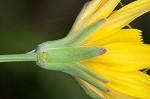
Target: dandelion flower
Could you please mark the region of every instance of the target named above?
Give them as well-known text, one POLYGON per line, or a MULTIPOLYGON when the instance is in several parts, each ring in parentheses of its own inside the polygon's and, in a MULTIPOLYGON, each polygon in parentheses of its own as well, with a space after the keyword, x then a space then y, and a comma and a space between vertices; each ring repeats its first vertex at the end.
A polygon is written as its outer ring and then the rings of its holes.
POLYGON ((37 65, 43 68, 51 70, 61 71, 72 75, 75 79, 88 94, 95 99, 150 99, 150 76, 141 70, 146 70, 150 68, 150 45, 142 43, 142 34, 140 30, 131 28, 128 24, 132 21, 146 12, 150 11, 150 0, 137 0, 115 11, 116 6, 120 3, 121 0, 93 0, 85 4, 68 35, 64 38, 59 40, 45 42, 39 45, 38 44, 38 49, 25 54, 4 55, 0 55, 0 62, 5 62, 28 61, 36 61, 37 65), (127 26, 130 28, 125 28, 127 26))
MULTIPOLYGON (((123 7, 118 10, 114 10, 121 0, 93 0, 87 3, 86 3, 78 17, 68 36, 68 37, 73 35, 84 28, 102 19, 107 19, 108 21, 106 22, 97 30, 84 41, 80 46, 101 46, 107 49, 108 52, 100 56, 81 62, 79 62, 97 74, 102 76, 108 79, 111 83, 105 84, 101 83, 111 91, 107 92, 100 90, 84 80, 76 77, 77 82, 81 85, 86 92, 94 98, 99 99, 103 98, 104 99, 150 99, 150 76, 139 70, 150 68, 150 45, 143 44, 141 35, 142 35, 140 30, 131 28, 123 28, 126 26, 132 21, 150 10, 150 0, 137 0, 123 7)), ((97 81, 98 83, 102 82, 97 81)))

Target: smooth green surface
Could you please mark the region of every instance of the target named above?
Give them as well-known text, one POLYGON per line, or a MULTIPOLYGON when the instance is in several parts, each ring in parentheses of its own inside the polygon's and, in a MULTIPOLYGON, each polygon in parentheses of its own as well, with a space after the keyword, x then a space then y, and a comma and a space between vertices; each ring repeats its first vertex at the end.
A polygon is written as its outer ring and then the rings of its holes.
MULTIPOLYGON (((103 52, 104 54, 104 48, 99 47, 95 46, 89 46, 85 47, 66 47, 54 48, 50 48, 43 50, 43 49, 38 51, 37 54, 39 63, 40 62, 55 63, 66 63, 79 62, 91 59, 101 55, 103 52)), ((41 47, 42 49, 42 46, 41 47)))
POLYGON ((7 55, 0 55, 0 62, 13 62, 26 61, 37 61, 37 57, 36 53, 31 53, 33 54, 21 54, 7 55))

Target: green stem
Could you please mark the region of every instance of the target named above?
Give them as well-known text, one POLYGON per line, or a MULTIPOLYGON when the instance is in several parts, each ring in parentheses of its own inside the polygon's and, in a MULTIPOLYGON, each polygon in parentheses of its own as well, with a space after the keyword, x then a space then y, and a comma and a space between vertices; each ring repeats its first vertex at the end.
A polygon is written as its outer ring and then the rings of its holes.
POLYGON ((35 53, 31 53, 33 54, 21 54, 7 55, 0 55, 0 62, 13 62, 26 61, 36 61, 37 59, 37 54, 35 53))

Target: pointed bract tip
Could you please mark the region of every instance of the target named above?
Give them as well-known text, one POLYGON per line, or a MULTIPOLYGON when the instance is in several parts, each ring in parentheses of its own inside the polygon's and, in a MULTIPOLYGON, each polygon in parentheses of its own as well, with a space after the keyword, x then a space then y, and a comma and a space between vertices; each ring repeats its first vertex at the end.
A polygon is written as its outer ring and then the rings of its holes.
POLYGON ((101 51, 100 55, 106 54, 104 53, 108 52, 108 49, 104 48, 102 48, 102 53, 101 51))
POLYGON ((110 83, 110 81, 106 79, 103 79, 102 82, 106 83, 110 83))
POLYGON ((110 91, 107 87, 104 91, 106 92, 110 92, 110 91))
POLYGON ((108 21, 108 19, 103 19, 99 20, 99 21, 104 23, 108 21))
POLYGON ((89 1, 85 3, 86 6, 91 2, 89 1))

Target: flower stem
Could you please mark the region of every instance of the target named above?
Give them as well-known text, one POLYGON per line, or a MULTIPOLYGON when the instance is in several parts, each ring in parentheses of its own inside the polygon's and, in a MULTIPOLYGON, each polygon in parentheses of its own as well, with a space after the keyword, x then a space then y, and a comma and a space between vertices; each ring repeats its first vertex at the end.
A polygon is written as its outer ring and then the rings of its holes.
POLYGON ((0 55, 0 62, 13 62, 26 61, 36 61, 37 59, 37 54, 35 53, 31 53, 33 54, 21 54, 7 55, 0 55))

